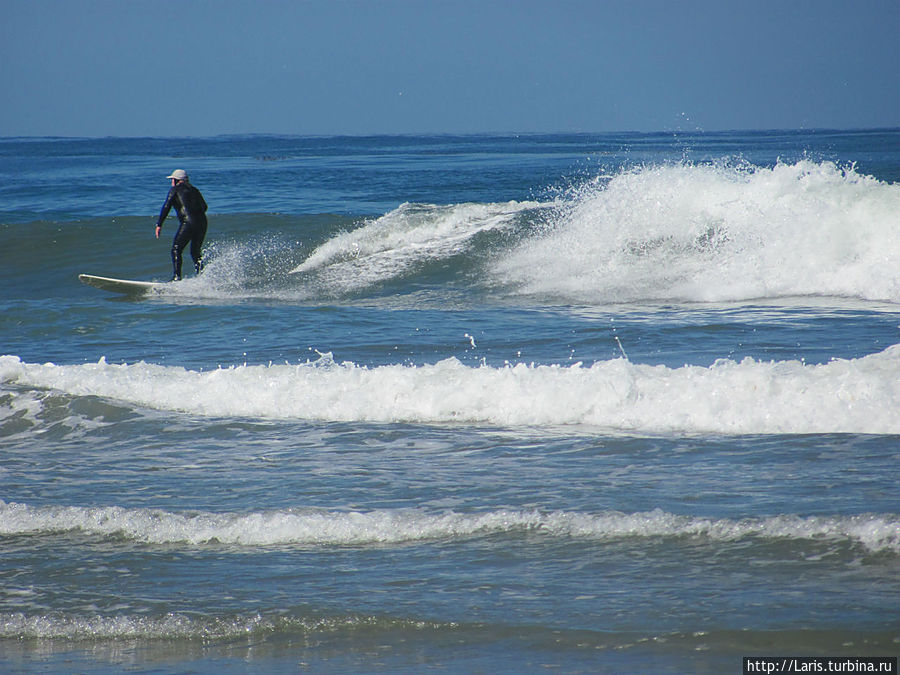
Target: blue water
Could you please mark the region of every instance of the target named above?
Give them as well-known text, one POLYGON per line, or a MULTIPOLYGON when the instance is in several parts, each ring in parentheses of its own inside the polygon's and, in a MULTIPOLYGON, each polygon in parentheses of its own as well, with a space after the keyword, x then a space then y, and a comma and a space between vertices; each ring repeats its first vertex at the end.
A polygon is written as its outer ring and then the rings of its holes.
POLYGON ((900 414, 900 130, 737 133, 390 137, 227 137, 187 139, 1 139, 0 160, 0 670, 58 672, 487 672, 739 672, 743 655, 896 655, 900 637, 900 501, 897 496, 900 414), (170 278, 171 217, 156 241, 153 226, 173 168, 186 168, 211 207, 204 273, 140 297, 116 295, 79 284, 78 273, 151 280, 170 278))

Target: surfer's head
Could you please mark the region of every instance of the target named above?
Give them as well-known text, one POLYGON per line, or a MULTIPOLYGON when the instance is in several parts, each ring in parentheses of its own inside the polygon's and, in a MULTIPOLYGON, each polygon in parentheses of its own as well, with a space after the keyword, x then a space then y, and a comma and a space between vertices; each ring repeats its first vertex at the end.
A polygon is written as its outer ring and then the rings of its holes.
POLYGON ((188 174, 182 169, 176 169, 166 178, 171 179, 178 181, 183 181, 188 182, 188 174))

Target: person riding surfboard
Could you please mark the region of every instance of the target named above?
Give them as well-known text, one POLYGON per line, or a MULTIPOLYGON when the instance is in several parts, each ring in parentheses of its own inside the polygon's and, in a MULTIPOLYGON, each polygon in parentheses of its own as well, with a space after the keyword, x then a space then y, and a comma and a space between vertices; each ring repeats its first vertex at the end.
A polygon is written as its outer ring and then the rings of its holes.
POLYGON ((190 254, 194 264, 195 273, 199 274, 203 266, 201 249, 206 233, 208 224, 206 215, 207 205, 200 191, 190 183, 188 175, 183 169, 176 169, 167 177, 171 182, 171 186, 156 223, 156 238, 159 238, 162 226, 171 209, 175 207, 180 225, 174 237, 171 252, 173 267, 173 281, 179 281, 182 277, 182 251, 190 243, 190 254))

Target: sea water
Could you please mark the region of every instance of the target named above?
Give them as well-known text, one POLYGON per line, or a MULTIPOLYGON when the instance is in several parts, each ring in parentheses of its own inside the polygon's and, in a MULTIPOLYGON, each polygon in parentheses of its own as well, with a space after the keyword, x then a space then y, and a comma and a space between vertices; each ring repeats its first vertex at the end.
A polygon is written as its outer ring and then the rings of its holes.
POLYGON ((742 657, 755 655, 896 656, 900 648, 900 185, 900 130, 510 136, 276 137, 0 140, 0 669, 15 672, 511 672, 740 672, 742 657), (79 272, 152 281, 170 278, 171 217, 156 241, 153 227, 173 169, 185 168, 211 205, 204 273, 139 298, 121 297, 78 284, 79 272))

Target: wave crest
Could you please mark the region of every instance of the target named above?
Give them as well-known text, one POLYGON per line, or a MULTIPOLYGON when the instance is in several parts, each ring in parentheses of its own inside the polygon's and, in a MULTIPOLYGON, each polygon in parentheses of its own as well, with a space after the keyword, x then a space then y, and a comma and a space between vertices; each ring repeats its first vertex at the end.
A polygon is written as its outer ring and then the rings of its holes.
POLYGON ((153 509, 110 507, 38 507, 0 501, 0 532, 3 536, 76 531, 94 535, 117 536, 153 544, 185 543, 190 545, 223 544, 242 546, 281 546, 396 545, 410 542, 433 541, 492 536, 498 534, 534 533, 557 538, 570 537, 601 540, 648 538, 694 537, 710 542, 727 542, 755 538, 771 540, 818 540, 859 545, 871 552, 900 553, 900 520, 893 514, 869 514, 853 516, 802 516, 789 514, 765 518, 721 519, 679 515, 657 510, 629 514, 614 511, 595 514, 576 512, 544 512, 536 510, 498 510, 481 513, 428 513, 420 510, 328 511, 313 509, 241 513, 176 513, 153 509))
POLYGON ((739 362, 723 359, 709 366, 666 367, 637 364, 623 359, 566 365, 467 366, 452 357, 431 365, 360 366, 350 362, 337 364, 327 354, 316 362, 293 365, 247 365, 203 371, 147 363, 123 364, 98 363, 78 365, 28 364, 13 356, 0 356, 0 382, 21 385, 10 392, 9 418, 12 431, 36 419, 38 405, 27 389, 52 389, 76 397, 93 396, 125 402, 130 405, 206 416, 363 422, 456 423, 541 426, 584 425, 615 430, 661 433, 900 433, 900 344, 858 359, 837 359, 824 364, 807 364, 799 361, 761 362, 748 357, 739 362))
POLYGON ((494 271, 497 279, 516 288, 519 294, 549 297, 578 302, 628 302, 646 300, 691 301, 724 301, 793 296, 825 295, 900 302, 900 191, 900 187, 857 173, 854 167, 807 160, 763 168, 744 163, 649 165, 594 179, 572 190, 564 206, 558 210, 547 233, 523 242, 513 253, 498 262, 494 271))

